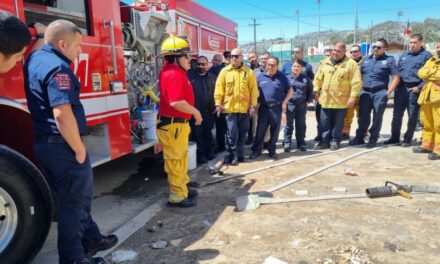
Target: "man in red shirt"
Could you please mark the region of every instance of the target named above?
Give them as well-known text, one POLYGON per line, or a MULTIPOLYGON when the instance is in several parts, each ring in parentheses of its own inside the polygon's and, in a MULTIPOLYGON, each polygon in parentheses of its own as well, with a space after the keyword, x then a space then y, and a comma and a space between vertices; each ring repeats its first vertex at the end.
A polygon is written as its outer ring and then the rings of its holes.
POLYGON ((157 124, 157 135, 159 140, 159 144, 155 145, 155 153, 159 152, 163 150, 165 171, 168 176, 168 180, 170 187, 170 192, 167 205, 170 207, 191 207, 196 205, 196 201, 197 191, 188 189, 187 185, 190 180, 187 173, 188 169, 188 142, 190 130, 189 120, 193 115, 195 120, 195 125, 200 125, 202 121, 202 117, 200 113, 194 106, 194 98, 193 89, 187 76, 187 72, 190 68, 190 51, 188 42, 181 37, 171 36, 162 41, 160 57, 164 58, 165 64, 160 73, 159 77, 160 97, 159 112, 157 124))

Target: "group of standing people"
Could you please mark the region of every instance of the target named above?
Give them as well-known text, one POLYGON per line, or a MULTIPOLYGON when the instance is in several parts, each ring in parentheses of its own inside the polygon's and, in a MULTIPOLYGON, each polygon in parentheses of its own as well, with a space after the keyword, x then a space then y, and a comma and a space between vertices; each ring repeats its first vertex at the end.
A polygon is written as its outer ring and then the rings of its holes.
MULTIPOLYGON (((419 100, 419 94, 426 85, 426 77, 422 68, 433 55, 423 48, 423 37, 419 34, 415 34, 410 37, 409 50, 404 52, 397 61, 393 56, 385 54, 388 47, 388 41, 381 38, 371 45, 372 55, 363 57, 360 45, 352 45, 348 55, 345 43, 340 42, 331 48, 324 51, 325 59, 320 63, 315 75, 310 64, 303 60, 303 48, 298 46, 292 50, 292 60, 279 67, 279 61, 267 52, 259 56, 253 51, 248 54, 249 66, 243 65, 241 49, 234 49, 226 67, 219 74, 215 83, 211 81, 209 87, 209 96, 215 95, 207 114, 219 117, 224 116, 226 120, 227 156, 224 162, 234 165, 244 161, 244 144, 252 144, 250 159, 254 159, 260 155, 263 149, 267 149, 271 158, 278 158, 275 150, 281 123, 281 112, 286 113, 283 144, 285 153, 293 149, 292 136, 295 130, 296 148, 301 151, 307 151, 307 145, 305 141, 307 104, 315 101, 316 118, 318 123, 314 149, 339 149, 342 140, 349 140, 349 145, 361 145, 366 144, 367 148, 375 147, 378 142, 384 114, 389 97, 394 93, 394 105, 391 137, 383 144, 399 144, 406 147, 411 145, 419 116, 420 106, 425 97, 435 95, 437 86, 433 84, 429 93, 423 92, 423 98, 419 100), (400 134, 405 109, 408 113, 408 125, 401 143, 400 134), (350 129, 355 115, 359 126, 350 141, 350 129)), ((420 147, 415 147, 413 152, 432 152, 434 143, 426 143, 420 147)), ((202 145, 207 143, 211 146, 215 145, 211 139, 205 140, 212 136, 206 132, 207 137, 201 137, 202 145)), ((422 114, 425 130, 431 126, 424 124, 434 119, 422 114)), ((207 160, 214 158, 214 153, 204 155, 207 160)), ((438 155, 435 151, 429 157, 434 160, 438 155)), ((433 132, 427 134, 424 143, 433 132)), ((431 68, 438 65, 431 63, 431 68)), ((207 58, 202 58, 206 64, 207 58)))
MULTIPOLYGON (((315 76, 310 65, 302 59, 303 48, 295 47, 292 52, 292 61, 287 63, 279 71, 279 60, 268 53, 262 54, 257 64, 255 53, 250 56, 250 68, 243 64, 243 54, 239 48, 224 53, 225 62, 218 55, 214 56, 215 65, 208 70, 208 59, 202 56, 197 58, 195 71, 190 72, 190 51, 188 41, 171 35, 162 42, 160 55, 166 62, 159 76, 160 92, 160 104, 157 125, 159 144, 155 145, 155 152, 164 151, 165 169, 170 187, 168 207, 190 207, 196 205, 197 192, 189 187, 193 186, 188 176, 188 141, 192 124, 193 134, 200 146, 200 155, 206 159, 213 159, 211 129, 217 123, 217 148, 221 151, 225 146, 223 134, 226 130, 227 150, 226 162, 234 166, 245 159, 244 147, 246 139, 253 144, 250 159, 257 158, 265 147, 271 158, 276 159, 276 145, 280 128, 282 111, 287 114, 283 142, 286 153, 292 149, 293 122, 295 123, 297 148, 301 151, 307 150, 305 139, 305 120, 307 104, 315 99, 318 128, 315 149, 339 149, 341 141, 349 135, 351 121, 358 108, 358 126, 355 137, 348 143, 352 145, 364 144, 364 137, 369 133, 368 147, 376 146, 382 124, 382 119, 389 96, 394 92, 394 105, 391 137, 384 144, 399 144, 404 111, 408 112, 407 130, 403 137, 402 147, 411 146, 419 114, 423 125, 422 144, 413 148, 414 153, 428 153, 431 160, 440 160, 440 42, 436 46, 437 54, 433 56, 423 48, 423 36, 415 33, 410 38, 409 50, 404 52, 397 61, 385 52, 389 43, 384 39, 379 39, 372 45, 372 55, 362 58, 359 45, 353 45, 350 51, 351 59, 346 54, 346 45, 341 41, 325 52, 327 57, 321 62, 315 76)), ((44 45, 28 57, 24 66, 26 96, 34 127, 35 139, 34 150, 41 169, 58 198, 58 250, 60 263, 105 263, 104 259, 92 256, 99 251, 113 247, 119 241, 115 235, 103 236, 90 214, 93 189, 93 177, 90 160, 81 137, 86 134, 86 121, 84 109, 79 99, 81 86, 70 65, 81 52, 82 34, 75 24, 65 20, 56 20, 45 28, 37 29, 44 39, 44 45)), ((31 44, 31 36, 27 26, 14 16, 0 11, 0 73, 6 73, 22 60, 26 49, 31 44)))

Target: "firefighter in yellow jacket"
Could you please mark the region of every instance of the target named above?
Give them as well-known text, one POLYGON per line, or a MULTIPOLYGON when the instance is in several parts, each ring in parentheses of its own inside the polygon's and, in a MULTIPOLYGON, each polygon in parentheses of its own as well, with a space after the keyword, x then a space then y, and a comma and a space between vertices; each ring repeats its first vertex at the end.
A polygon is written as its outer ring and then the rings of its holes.
POLYGON ((346 45, 342 42, 338 42, 333 49, 331 58, 323 60, 314 79, 314 92, 321 105, 321 123, 323 131, 322 138, 315 146, 315 149, 322 149, 329 148, 333 150, 339 149, 342 133, 343 125, 347 107, 353 107, 359 95, 359 92, 362 85, 360 70, 356 62, 345 55, 346 51, 346 45))
POLYGON ((190 68, 190 51, 188 42, 181 37, 171 36, 162 41, 160 57, 164 58, 164 66, 161 71, 159 76, 160 98, 159 110, 157 124, 157 133, 159 144, 155 145, 155 153, 163 150, 164 162, 164 169, 167 174, 170 187, 170 192, 167 205, 170 207, 190 207, 196 205, 196 201, 197 191, 188 189, 187 185, 190 180, 187 173, 188 169, 188 142, 190 130, 189 119, 193 116, 195 120, 195 125, 200 125, 202 121, 202 117, 200 113, 194 106, 194 95, 192 86, 187 76, 187 72, 190 68))
POLYGON ((251 69, 242 63, 243 58, 242 51, 237 48, 231 51, 231 63, 221 70, 216 82, 214 97, 217 115, 225 114, 227 125, 227 132, 228 150, 229 154, 225 159, 226 164, 236 165, 240 162, 244 162, 244 145, 249 126, 250 118, 255 113, 255 109, 259 93, 255 75, 251 69))
MULTIPOLYGON (((359 103, 357 100, 354 107, 347 108, 347 111, 344 119, 343 134, 342 138, 343 140, 350 139, 350 134, 351 126, 355 113, 359 113, 359 103)), ((362 63, 363 59, 362 53, 360 45, 355 44, 351 47, 350 51, 350 55, 353 60, 355 60, 359 67, 360 67, 361 63, 362 63)))
POLYGON ((418 99, 418 104, 421 105, 420 113, 420 117, 423 124, 422 138, 422 142, 421 146, 415 147, 413 148, 413 152, 418 153, 430 153, 428 157, 431 160, 440 160, 440 57, 440 41, 437 44, 437 55, 428 60, 424 66, 418 72, 418 76, 426 82, 425 86, 422 90, 418 99))

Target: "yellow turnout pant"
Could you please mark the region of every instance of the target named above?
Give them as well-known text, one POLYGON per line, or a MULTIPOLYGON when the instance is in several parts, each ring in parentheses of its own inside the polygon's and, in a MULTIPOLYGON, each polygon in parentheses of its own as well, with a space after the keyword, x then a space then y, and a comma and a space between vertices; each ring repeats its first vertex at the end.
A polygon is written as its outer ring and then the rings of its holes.
POLYGON ((357 101, 356 106, 347 108, 346 114, 344 120, 343 133, 349 135, 350 135, 350 131, 352 122, 355 115, 355 111, 358 115, 359 110, 359 106, 357 101))
POLYGON ((159 143, 163 145, 164 167, 165 171, 167 174, 168 182, 170 187, 169 202, 179 202, 187 198, 188 194, 188 190, 187 185, 190 180, 188 174, 188 139, 190 131, 190 127, 188 123, 173 123, 156 129, 159 143))
POLYGON ((440 104, 421 104, 420 115, 421 121, 423 124, 422 139, 422 143, 421 148, 432 151, 436 154, 440 156, 440 104))

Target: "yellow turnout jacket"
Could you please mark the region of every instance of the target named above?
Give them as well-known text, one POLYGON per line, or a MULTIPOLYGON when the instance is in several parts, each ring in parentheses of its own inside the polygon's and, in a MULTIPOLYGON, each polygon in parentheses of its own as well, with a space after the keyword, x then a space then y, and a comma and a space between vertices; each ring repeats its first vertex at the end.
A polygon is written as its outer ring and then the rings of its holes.
POLYGON ((314 91, 320 93, 319 102, 323 108, 327 108, 342 109, 347 108, 347 103, 349 98, 357 99, 362 85, 362 81, 360 71, 356 61, 351 59, 346 56, 343 61, 335 65, 334 66, 330 58, 324 59, 321 63, 313 81, 314 91))
POLYGON ((243 65, 239 68, 233 68, 231 64, 222 69, 217 79, 214 95, 215 105, 219 105, 223 107, 223 113, 247 113, 251 106, 256 106, 259 93, 256 78, 252 70, 246 66, 243 65))

